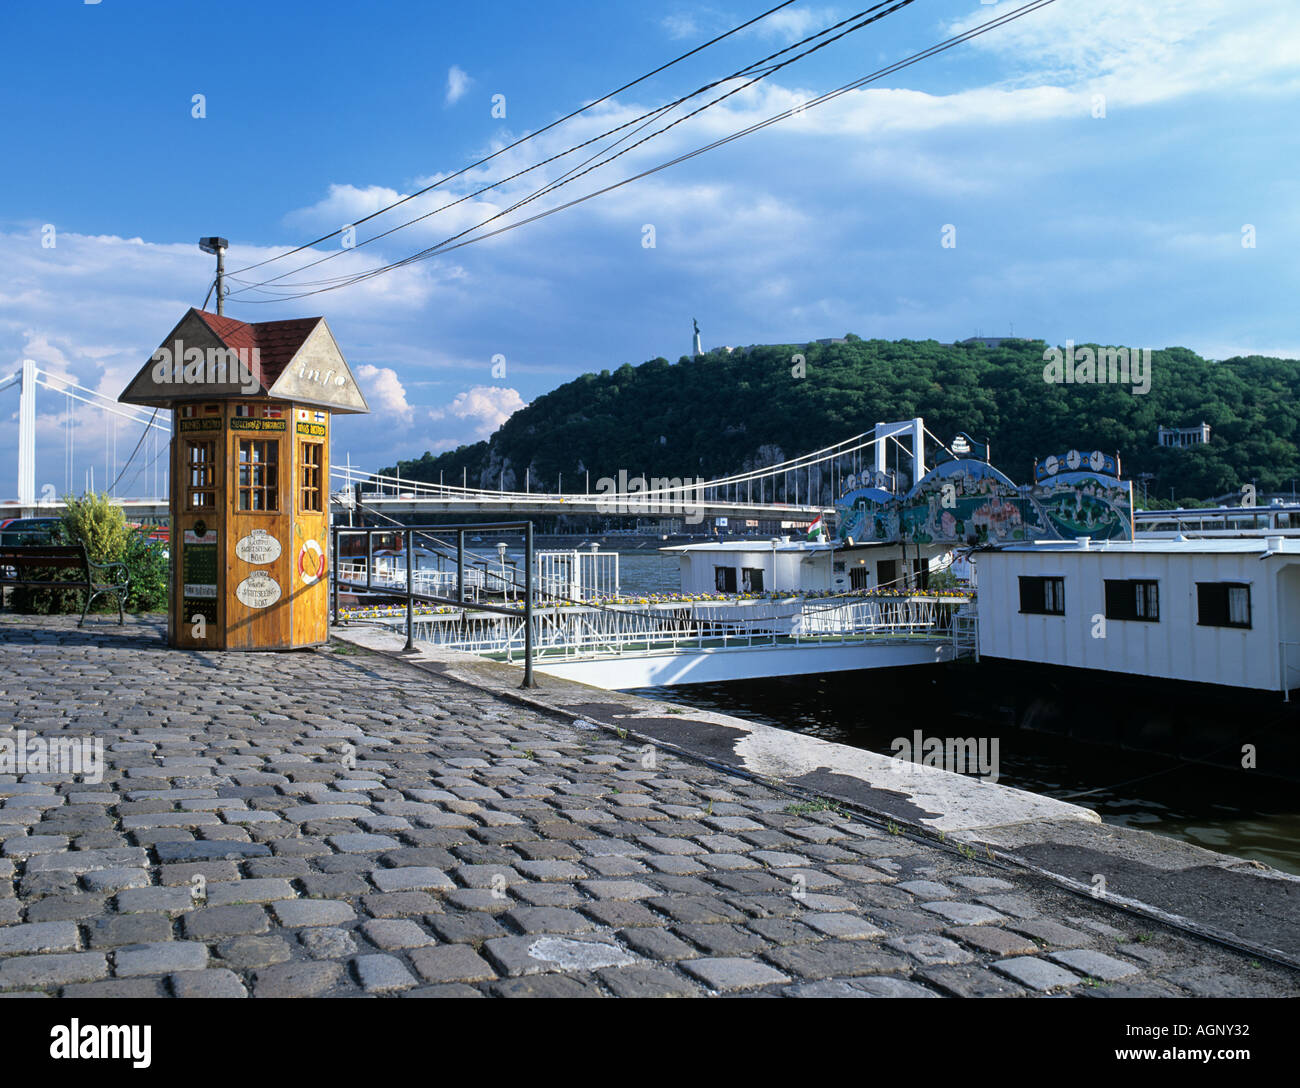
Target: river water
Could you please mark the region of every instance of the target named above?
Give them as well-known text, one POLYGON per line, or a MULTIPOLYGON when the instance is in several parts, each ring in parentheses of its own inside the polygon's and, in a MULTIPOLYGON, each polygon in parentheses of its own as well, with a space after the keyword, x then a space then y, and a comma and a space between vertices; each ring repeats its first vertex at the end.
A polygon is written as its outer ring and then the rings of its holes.
MULTIPOLYGON (((1140 828, 1300 874, 1300 791, 1293 785, 1131 751, 1089 744, 1031 730, 1011 729, 973 715, 927 715, 925 686, 936 682, 924 669, 884 674, 869 672, 644 689, 639 694, 710 710, 884 754, 895 754, 894 739, 921 729, 925 736, 978 736, 999 738, 999 783, 1066 800, 1093 809, 1107 823, 1140 828)), ((636 552, 620 554, 620 577, 625 594, 680 590, 677 557, 636 552)))

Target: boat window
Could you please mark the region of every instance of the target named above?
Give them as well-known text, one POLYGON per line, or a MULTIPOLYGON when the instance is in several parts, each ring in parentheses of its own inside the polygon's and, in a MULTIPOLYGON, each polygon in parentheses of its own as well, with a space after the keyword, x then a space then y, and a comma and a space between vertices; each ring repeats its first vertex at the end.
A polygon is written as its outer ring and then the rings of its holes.
POLYGON ((1241 628, 1251 628, 1250 586, 1246 583, 1219 583, 1197 583, 1198 609, 1198 625, 1241 628))
POLYGON ((1060 577, 1031 577, 1021 576, 1019 580, 1020 600, 1020 612, 1030 614, 1064 615, 1064 579, 1060 577))
POLYGON ((1105 617, 1109 620, 1159 622, 1158 582, 1153 580, 1116 580, 1106 579, 1105 584, 1105 617))

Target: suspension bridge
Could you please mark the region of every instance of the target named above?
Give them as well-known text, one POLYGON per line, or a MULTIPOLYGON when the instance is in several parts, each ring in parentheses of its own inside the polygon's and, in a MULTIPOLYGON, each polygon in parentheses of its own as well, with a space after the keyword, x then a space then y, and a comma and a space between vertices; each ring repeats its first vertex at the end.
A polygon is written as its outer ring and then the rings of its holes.
MULTIPOLYGON (((573 576, 585 561, 618 557, 540 552, 519 563, 472 552, 462 532, 455 549, 426 525, 408 535, 396 554, 375 556, 368 535, 365 555, 342 556, 337 541, 330 569, 336 590, 335 622, 369 622, 397 629, 405 624, 412 640, 515 664, 528 660, 536 670, 613 689, 928 664, 951 660, 974 650, 973 619, 968 600, 904 592, 869 600, 853 593, 825 601, 796 594, 780 598, 631 604, 617 599, 617 573, 612 586, 573 576), (360 603, 406 596, 408 614, 368 616, 360 603), (414 569, 425 542, 438 568, 414 569), (337 608, 340 589, 353 607, 337 608)), ((704 481, 621 472, 576 492, 499 489, 411 480, 343 465, 331 470, 334 523, 356 511, 401 533, 412 515, 462 515, 496 520, 560 513, 606 517, 763 520, 799 525, 833 512, 835 496, 862 484, 899 486, 886 458, 892 442, 910 461, 910 480, 925 474, 925 438, 936 439, 919 418, 888 424, 778 464, 704 481)), ((12 515, 57 514, 64 495, 81 490, 106 490, 132 517, 162 520, 168 515, 170 413, 133 408, 25 359, 21 369, 0 380, 0 392, 18 389, 18 499, 3 504, 12 515), (57 436, 63 449, 59 473, 36 465, 38 431, 47 457, 57 436), (103 413, 99 427, 86 425, 96 411, 103 413)))
MULTIPOLYGON (((780 463, 712 479, 668 477, 622 469, 595 482, 586 474, 583 491, 491 488, 473 485, 465 473, 460 481, 430 483, 362 470, 348 463, 331 465, 331 503, 335 512, 360 508, 385 516, 424 515, 506 516, 571 514, 620 518, 675 517, 696 525, 708 519, 775 520, 804 525, 833 512, 837 495, 868 483, 893 489, 899 479, 887 456, 894 446, 910 461, 910 481, 924 475, 926 436, 942 445, 920 418, 892 423, 877 423, 872 430, 780 463)), ((16 499, 0 500, 0 514, 13 517, 59 512, 64 495, 94 490, 108 492, 132 517, 159 520, 168 517, 170 413, 128 406, 29 360, 0 380, 0 395, 12 388, 19 392, 16 499), (62 464, 56 468, 49 463, 56 440, 61 447, 62 464), (38 435, 46 460, 37 471, 38 435)))

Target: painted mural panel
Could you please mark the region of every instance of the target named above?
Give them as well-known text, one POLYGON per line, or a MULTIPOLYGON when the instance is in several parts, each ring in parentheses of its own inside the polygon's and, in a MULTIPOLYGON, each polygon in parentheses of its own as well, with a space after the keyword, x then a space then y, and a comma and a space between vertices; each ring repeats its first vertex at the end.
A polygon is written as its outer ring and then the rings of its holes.
POLYGON ((1036 539, 1133 539, 1131 483, 1119 479, 1116 459, 1097 451, 1074 451, 1050 457, 1035 467, 1035 483, 1019 486, 980 456, 986 449, 964 436, 965 442, 954 441, 953 449, 969 449, 974 456, 947 456, 904 495, 898 497, 879 487, 857 488, 844 494, 837 505, 839 538, 844 541, 970 545, 1013 542, 1036 539))

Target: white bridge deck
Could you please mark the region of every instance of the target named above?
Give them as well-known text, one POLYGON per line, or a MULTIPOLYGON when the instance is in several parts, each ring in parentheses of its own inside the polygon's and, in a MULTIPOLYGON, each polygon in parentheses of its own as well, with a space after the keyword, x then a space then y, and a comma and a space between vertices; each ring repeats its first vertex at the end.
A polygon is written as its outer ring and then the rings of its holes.
MULTIPOLYGON (((939 663, 975 652, 976 633, 969 599, 929 595, 675 602, 632 605, 616 603, 537 608, 534 617, 534 668, 538 671, 611 689, 812 674, 939 663)), ((522 665, 525 618, 475 611, 471 605, 415 616, 412 633, 415 640, 522 665)), ((370 616, 368 621, 403 629, 404 615, 370 616)), ((365 619, 364 609, 352 614, 365 619)))

